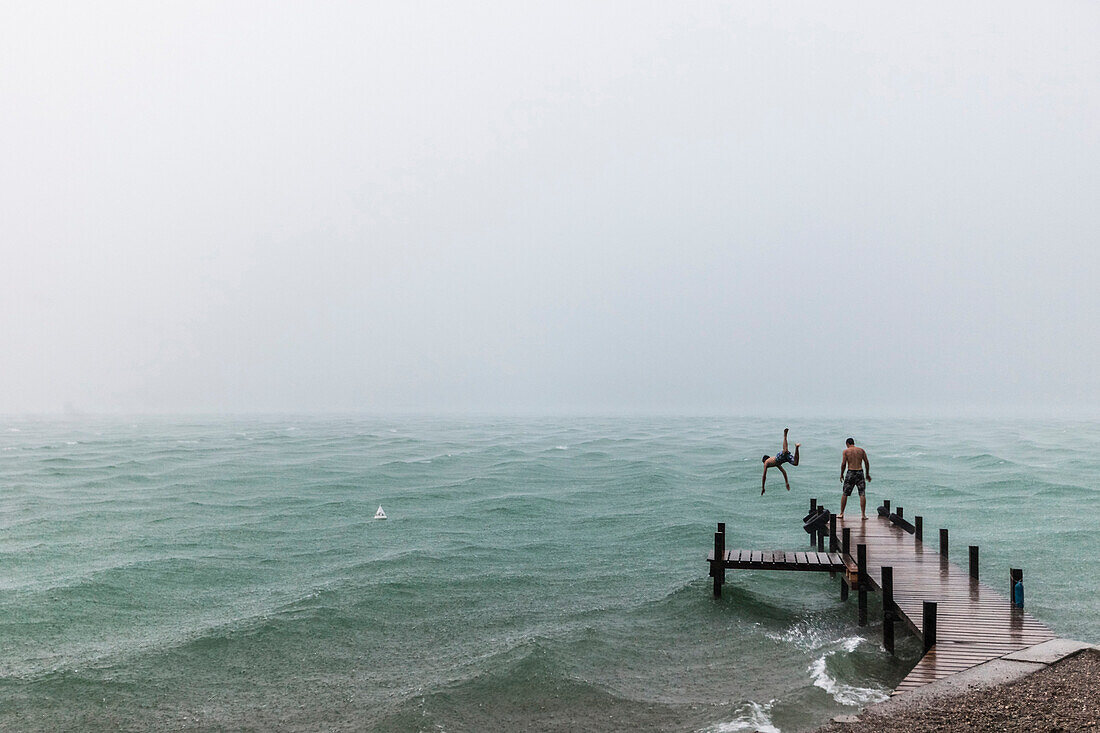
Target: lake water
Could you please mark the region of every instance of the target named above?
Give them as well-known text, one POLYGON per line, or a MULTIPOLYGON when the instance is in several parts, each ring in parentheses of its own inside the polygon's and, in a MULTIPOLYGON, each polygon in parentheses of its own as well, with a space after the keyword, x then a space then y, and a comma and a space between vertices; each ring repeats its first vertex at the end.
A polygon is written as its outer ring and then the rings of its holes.
POLYGON ((871 600, 871 626, 858 628, 854 596, 844 604, 828 575, 730 571, 722 600, 712 600, 705 559, 717 521, 727 522, 728 546, 801 550, 808 542, 799 522, 812 496, 836 509, 842 440, 852 434, 872 459, 871 505, 887 498, 924 518, 926 537, 950 527, 954 562, 965 565, 967 544, 981 545, 983 576, 995 586, 1012 565, 1025 568, 1028 610, 1062 636, 1100 642, 1100 423, 1092 421, 791 420, 791 442, 801 442, 801 466, 790 468, 791 492, 774 472, 760 497, 761 455, 778 451, 783 422, 748 418, 295 418, 0 419, 0 728, 23 730, 196 729, 442 731, 568 730, 798 731, 885 697, 920 655, 917 640, 902 633, 895 657, 883 652, 877 599, 871 600), (390 519, 372 519, 380 504, 390 519))

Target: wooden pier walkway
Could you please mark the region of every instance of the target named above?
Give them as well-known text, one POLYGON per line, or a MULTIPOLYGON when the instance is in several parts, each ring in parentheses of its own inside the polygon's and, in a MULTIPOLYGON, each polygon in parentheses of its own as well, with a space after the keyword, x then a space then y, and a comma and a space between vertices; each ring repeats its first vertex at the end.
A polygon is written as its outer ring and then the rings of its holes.
POLYGON ((841 598, 846 600, 850 588, 859 592, 859 625, 867 623, 867 592, 880 592, 883 597, 883 644, 888 651, 894 651, 894 621, 903 621, 924 643, 925 655, 894 691, 896 695, 1055 638, 1054 632, 1010 601, 1015 582, 1022 579, 1022 571, 1013 569, 1003 582, 1008 598, 979 580, 978 546, 968 547, 969 563, 965 570, 948 561, 948 530, 940 529, 938 547, 923 541, 922 519, 916 516, 912 525, 904 518, 902 508, 892 512, 888 501, 864 522, 856 511, 841 519, 818 507, 813 500, 810 513, 811 545, 816 544, 818 552, 724 551, 724 524, 715 536, 715 550, 708 555, 716 596, 720 595, 725 569, 824 570, 845 573, 841 581, 841 598), (722 568, 713 560, 717 555, 723 558, 722 568), (822 552, 827 537, 831 552, 822 552))

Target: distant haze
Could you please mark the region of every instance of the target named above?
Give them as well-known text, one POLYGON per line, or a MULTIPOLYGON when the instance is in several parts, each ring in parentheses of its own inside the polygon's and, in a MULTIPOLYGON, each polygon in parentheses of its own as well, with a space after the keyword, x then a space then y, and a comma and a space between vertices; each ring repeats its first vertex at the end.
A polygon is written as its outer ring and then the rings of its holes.
POLYGON ((0 9, 0 412, 500 411, 703 412, 873 410, 1095 411, 1100 399, 1100 5, 1082 2, 1024 3, 450 2, 6 3, 0 9))

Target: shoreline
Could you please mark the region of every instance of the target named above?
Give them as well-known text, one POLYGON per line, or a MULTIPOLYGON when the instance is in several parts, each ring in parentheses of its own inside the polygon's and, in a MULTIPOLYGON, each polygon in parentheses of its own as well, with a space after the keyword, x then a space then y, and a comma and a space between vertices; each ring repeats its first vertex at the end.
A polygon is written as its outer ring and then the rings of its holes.
POLYGON ((866 708, 857 715, 838 716, 830 723, 815 729, 813 733, 915 733, 919 731, 1057 731, 1100 730, 1100 646, 1064 639, 1056 639, 986 663, 866 708))

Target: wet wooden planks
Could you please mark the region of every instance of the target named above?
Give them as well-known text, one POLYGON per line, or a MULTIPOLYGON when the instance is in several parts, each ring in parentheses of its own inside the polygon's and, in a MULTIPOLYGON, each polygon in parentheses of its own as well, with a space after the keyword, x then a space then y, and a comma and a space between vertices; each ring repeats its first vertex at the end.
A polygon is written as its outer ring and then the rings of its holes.
MULTIPOLYGON (((845 561, 841 553, 781 551, 771 551, 737 549, 724 551, 723 566, 728 569, 790 570, 799 571, 817 571, 836 572, 845 570, 845 561)), ((714 552, 710 551, 707 558, 708 562, 714 561, 714 552)))
POLYGON ((954 565, 931 544, 920 542, 884 517, 872 516, 865 520, 848 515, 837 522, 838 534, 847 526, 851 534, 851 549, 862 543, 867 547, 867 580, 871 587, 878 589, 882 567, 893 567, 893 598, 902 620, 919 636, 923 631, 923 601, 936 601, 936 643, 897 687, 893 694, 900 694, 1005 655, 1056 638, 1051 630, 1022 609, 1015 609, 1008 599, 984 583, 971 578, 968 571, 954 565))

